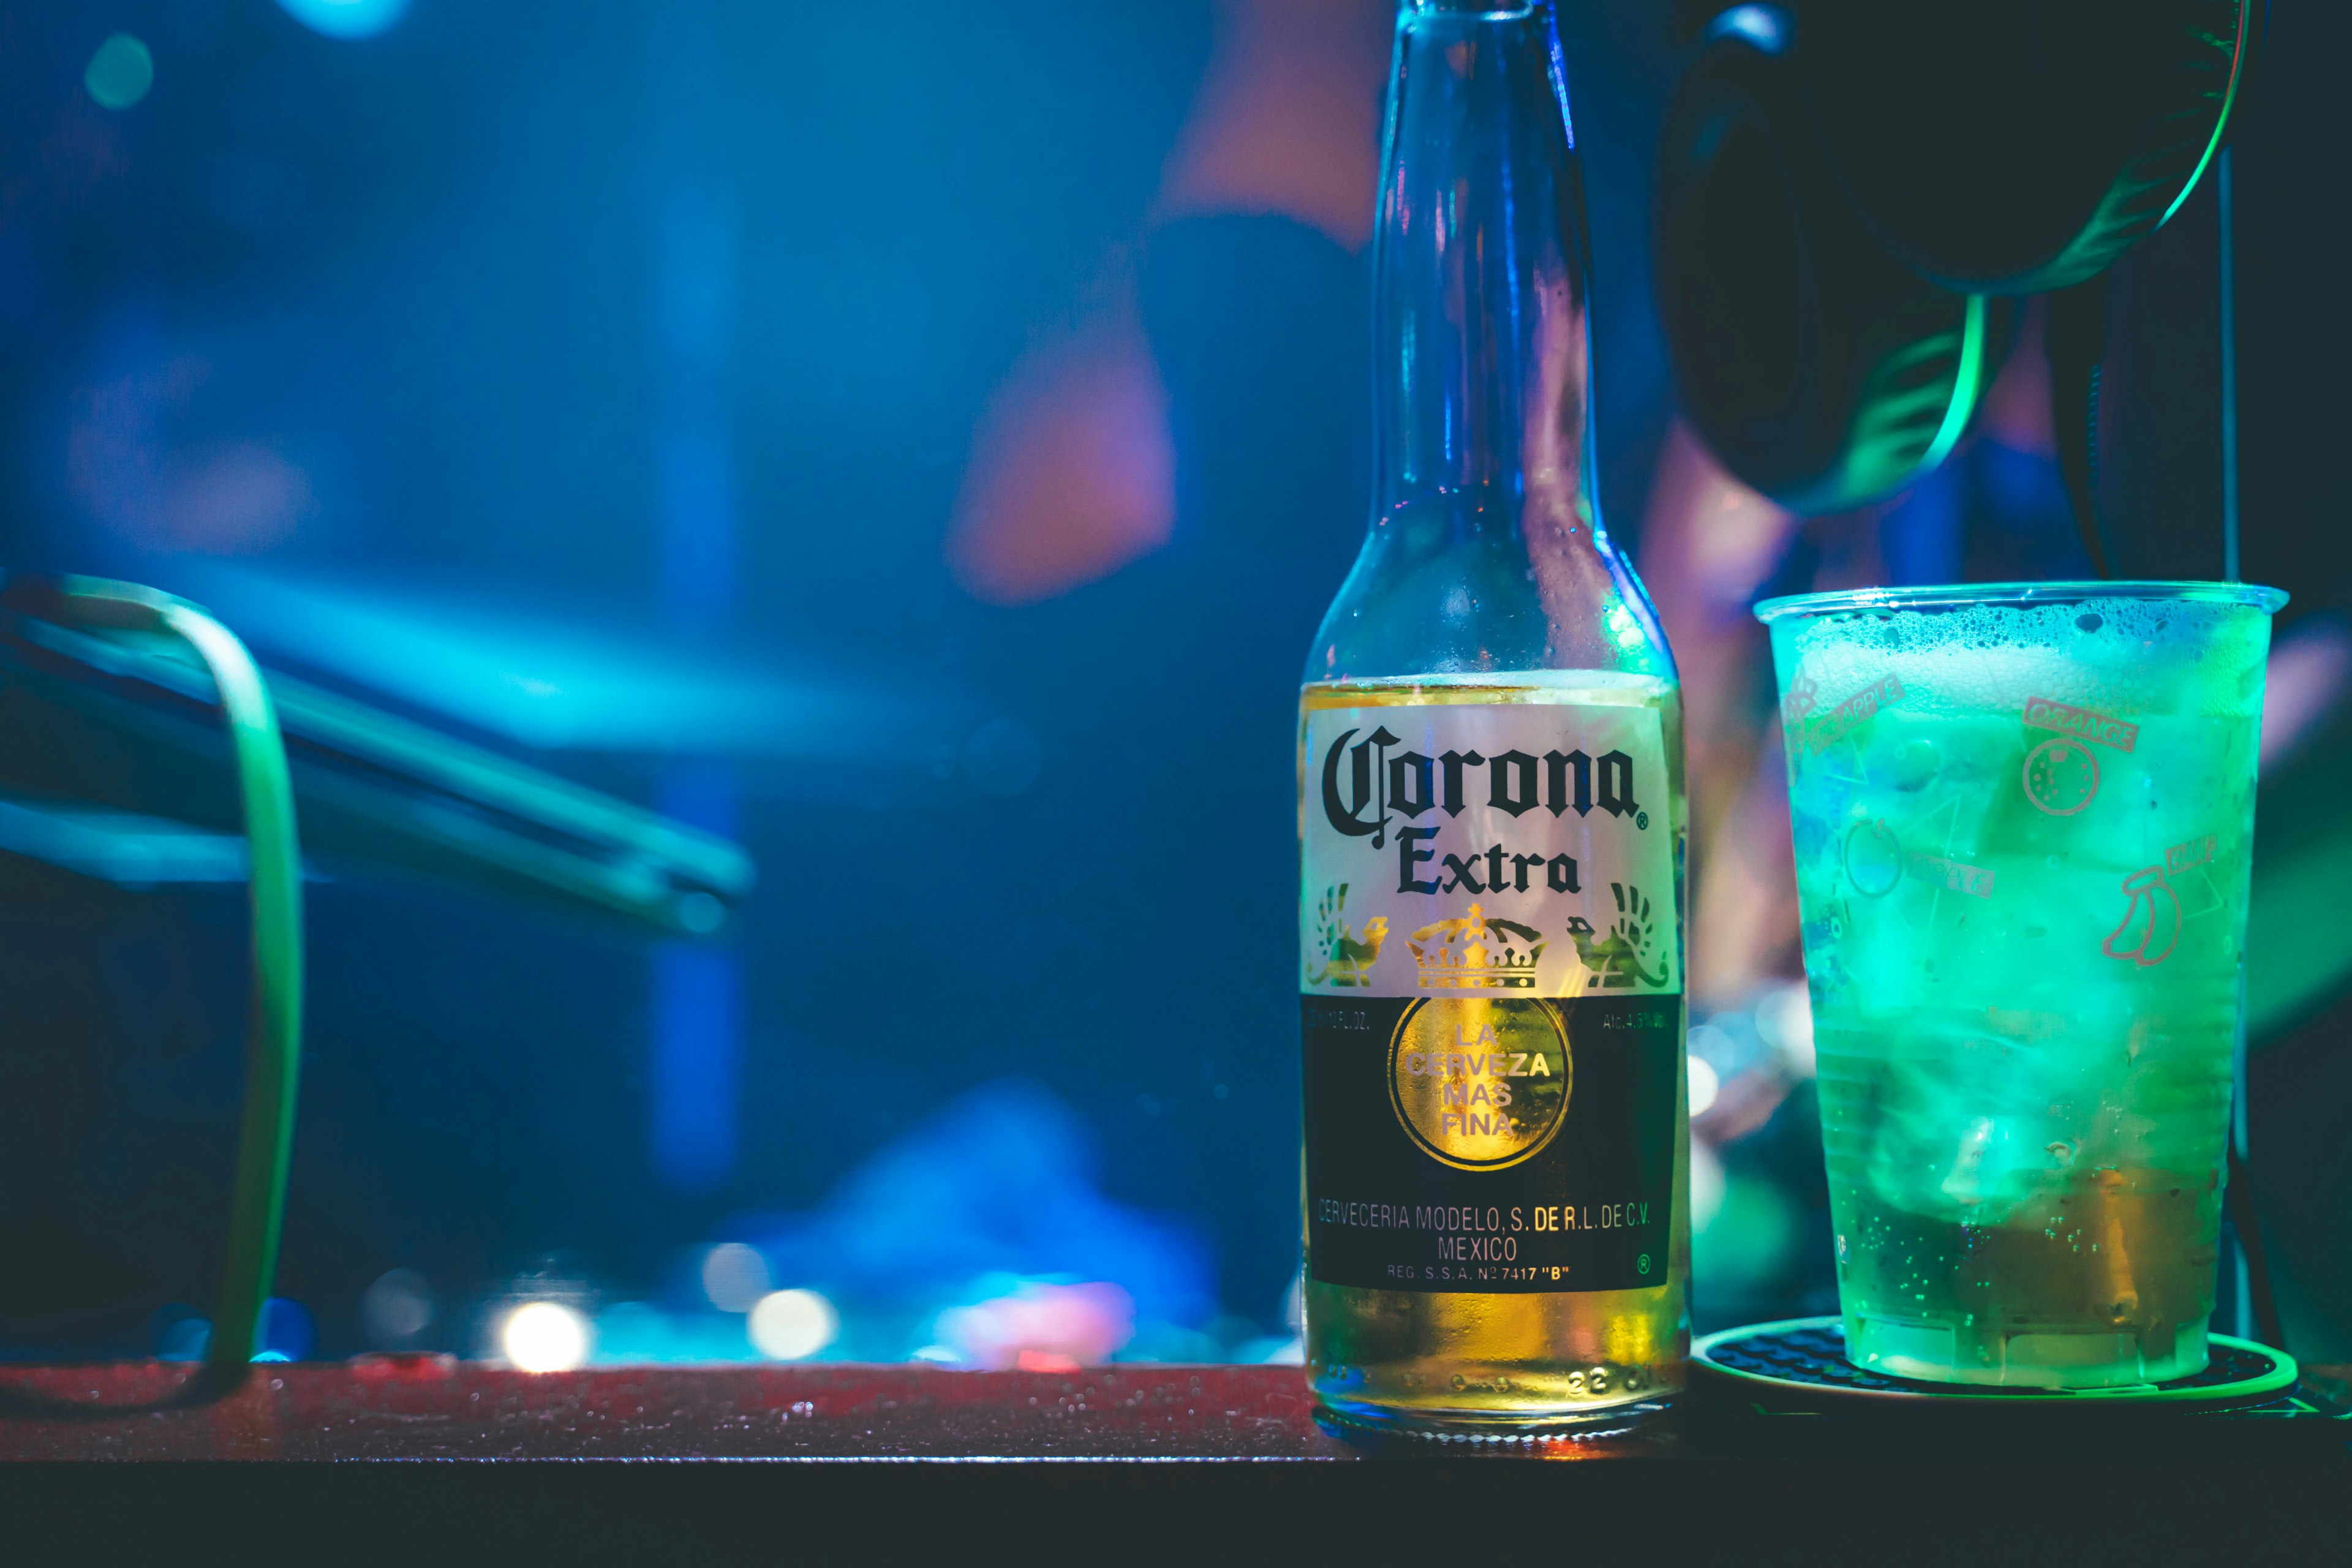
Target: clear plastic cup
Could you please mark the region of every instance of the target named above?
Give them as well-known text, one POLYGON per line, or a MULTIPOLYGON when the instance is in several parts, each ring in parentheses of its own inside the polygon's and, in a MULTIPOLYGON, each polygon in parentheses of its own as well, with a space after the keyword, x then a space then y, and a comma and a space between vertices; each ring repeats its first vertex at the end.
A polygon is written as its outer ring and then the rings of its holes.
POLYGON ((2286 597, 2273 589, 2221 584, 2079 583, 1853 591, 1764 602, 1780 684, 1803 934, 1847 1352, 1857 1364, 1922 1380, 2049 1387, 2118 1386, 2188 1376, 2206 1365, 2242 971, 2259 732, 2271 616, 2286 597))

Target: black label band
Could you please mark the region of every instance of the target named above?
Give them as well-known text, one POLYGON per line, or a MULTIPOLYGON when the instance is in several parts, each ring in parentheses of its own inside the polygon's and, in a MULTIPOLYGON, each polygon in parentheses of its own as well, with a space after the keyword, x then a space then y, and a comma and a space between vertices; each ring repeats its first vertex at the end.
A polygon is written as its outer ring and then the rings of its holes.
POLYGON ((1664 994, 1610 998, 1303 998, 1307 1273, 1322 1283, 1421 1292, 1528 1293, 1636 1289, 1664 1284, 1670 1247, 1681 996, 1664 994))

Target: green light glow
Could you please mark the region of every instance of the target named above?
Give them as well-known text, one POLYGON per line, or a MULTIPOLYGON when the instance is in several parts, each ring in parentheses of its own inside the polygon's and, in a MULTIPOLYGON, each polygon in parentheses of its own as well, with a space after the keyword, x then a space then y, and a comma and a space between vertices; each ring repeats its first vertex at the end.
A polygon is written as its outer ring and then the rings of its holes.
POLYGON ((1615 647, 1630 653, 1646 647, 1646 638, 1639 622, 1626 605, 1621 600, 1612 604, 1603 616, 1605 634, 1615 647))
POLYGON ((2211 134, 2191 175, 2173 199, 2156 226, 2159 228, 2168 223, 2195 188, 2219 151, 2225 133, 2242 75, 2248 20, 2242 3, 2239 9, 2238 32, 2228 85, 2224 93, 2221 109, 2211 134))
POLYGON ((1963 433, 1980 390, 1984 358, 1986 297, 1973 294, 1967 299, 1958 363, 1950 400, 1937 433, 1918 468, 1922 472, 1931 470, 1943 461, 1963 433))

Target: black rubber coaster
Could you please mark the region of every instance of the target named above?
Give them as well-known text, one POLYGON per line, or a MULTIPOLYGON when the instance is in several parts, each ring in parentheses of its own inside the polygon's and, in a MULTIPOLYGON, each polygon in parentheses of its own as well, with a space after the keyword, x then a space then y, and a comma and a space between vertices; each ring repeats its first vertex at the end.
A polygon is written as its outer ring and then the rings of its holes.
POLYGON ((2158 1384, 2071 1390, 1937 1384, 1898 1377, 1857 1367, 1847 1360, 1841 1319, 1821 1317, 1746 1326, 1705 1336, 1693 1348, 1694 1372, 1720 1389, 1767 1404, 1818 1409, 1867 1407, 2028 1406, 2043 1413, 2065 1406, 2114 1410, 2120 1405, 2155 1404, 2184 1411, 2241 1409, 2294 1402, 2298 1375, 2296 1363, 2286 1352, 2221 1334, 2210 1336, 2210 1364, 2197 1374, 2158 1384))

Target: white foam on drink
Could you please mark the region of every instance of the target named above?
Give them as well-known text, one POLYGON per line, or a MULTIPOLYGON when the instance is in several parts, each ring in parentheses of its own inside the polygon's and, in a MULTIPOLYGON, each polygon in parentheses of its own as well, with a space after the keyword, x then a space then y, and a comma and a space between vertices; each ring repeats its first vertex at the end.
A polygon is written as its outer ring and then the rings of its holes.
POLYGON ((1870 608, 1775 622, 1776 651, 1784 664, 1794 659, 1797 687, 1810 683, 1812 710, 1824 711, 1891 673, 1904 684, 1904 706, 1929 712, 2018 710, 2034 696, 2124 717, 2154 712, 2234 719, 2259 710, 2267 620, 2237 605, 2116 598, 2032 605, 1977 605, 1928 610, 1870 608))

